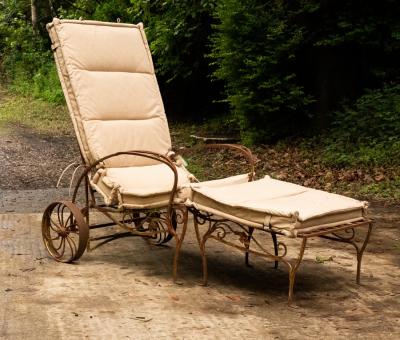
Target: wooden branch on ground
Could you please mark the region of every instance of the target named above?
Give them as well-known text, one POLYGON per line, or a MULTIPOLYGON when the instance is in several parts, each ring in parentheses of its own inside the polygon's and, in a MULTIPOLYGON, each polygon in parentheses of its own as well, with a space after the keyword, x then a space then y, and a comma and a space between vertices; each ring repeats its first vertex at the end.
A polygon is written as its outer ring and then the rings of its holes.
POLYGON ((205 143, 228 143, 237 142, 241 139, 238 137, 205 137, 194 135, 190 135, 190 137, 196 140, 199 140, 205 143))

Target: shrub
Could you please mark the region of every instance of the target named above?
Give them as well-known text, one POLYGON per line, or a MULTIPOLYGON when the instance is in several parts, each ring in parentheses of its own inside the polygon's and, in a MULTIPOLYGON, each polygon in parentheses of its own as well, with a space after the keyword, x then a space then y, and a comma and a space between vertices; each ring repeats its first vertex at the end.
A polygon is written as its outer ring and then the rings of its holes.
POLYGON ((219 22, 215 27, 216 32, 212 38, 212 51, 211 56, 216 67, 213 77, 225 81, 227 99, 240 126, 244 142, 249 143, 274 139, 294 133, 299 127, 299 123, 305 119, 307 106, 311 103, 311 96, 306 95, 302 86, 298 83, 295 71, 295 58, 296 52, 303 42, 303 28, 296 25, 291 19, 292 12, 283 1, 241 0, 224 0, 218 4, 215 15, 219 22))
POLYGON ((211 83, 209 63, 205 56, 210 52, 209 39, 211 32, 212 16, 217 0, 198 0, 190 1, 158 0, 154 1, 144 0, 133 0, 131 9, 133 21, 143 21, 144 23, 150 46, 154 58, 156 70, 165 100, 166 109, 170 118, 176 118, 182 121, 189 119, 198 121, 211 116, 219 115, 221 111, 227 111, 226 107, 214 103, 219 99, 222 87, 219 83, 211 83))
POLYGON ((325 141, 325 161, 332 164, 340 164, 344 165, 357 163, 370 165, 383 164, 400 164, 400 85, 390 84, 381 89, 369 90, 354 103, 345 105, 341 111, 336 112, 334 125, 329 133, 329 137, 325 141))
POLYGON ((56 71, 51 53, 49 49, 48 42, 39 35, 33 33, 30 23, 25 20, 23 14, 19 13, 15 17, 0 25, 0 36, 3 36, 3 44, 0 50, 2 58, 3 79, 12 91, 25 95, 42 99, 50 102, 63 103, 63 97, 60 83, 56 74, 56 71))

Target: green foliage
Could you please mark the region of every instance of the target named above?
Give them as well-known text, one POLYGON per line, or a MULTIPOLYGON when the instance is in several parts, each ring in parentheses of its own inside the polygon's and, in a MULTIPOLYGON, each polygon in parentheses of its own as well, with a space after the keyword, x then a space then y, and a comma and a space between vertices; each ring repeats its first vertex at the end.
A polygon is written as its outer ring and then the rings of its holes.
POLYGON ((295 71, 295 60, 296 52, 303 42, 303 27, 296 25, 292 20, 293 11, 282 1, 226 0, 220 2, 216 10, 216 17, 220 22, 215 26, 216 32, 212 38, 213 49, 211 54, 216 68, 214 75, 217 79, 225 80, 227 99, 241 128, 243 140, 247 143, 269 140, 296 132, 296 125, 306 117, 306 108, 311 102, 311 96, 304 94, 304 88, 298 83, 295 71))
POLYGON ((400 23, 398 19, 400 14, 400 8, 397 0, 388 0, 376 1, 370 0, 362 1, 334 0, 329 0, 324 2, 317 14, 319 19, 314 21, 315 35, 313 43, 316 46, 333 47, 337 49, 341 47, 355 47, 369 53, 359 62, 367 62, 370 68, 368 71, 373 75, 384 80, 392 79, 395 72, 399 76, 397 61, 391 58, 400 50, 400 23), (382 59, 386 60, 382 64, 382 59))
POLYGON ((326 143, 324 160, 328 163, 341 165, 356 164, 376 165, 379 164, 399 164, 400 160, 400 85, 387 85, 381 89, 373 90, 369 90, 352 105, 345 105, 341 111, 336 112, 334 125, 325 142, 326 143))
POLYGON ((392 180, 388 180, 381 182, 364 185, 360 190, 361 194, 380 199, 384 199, 394 201, 400 201, 400 177, 396 177, 396 178, 392 180))
POLYGON ((208 50, 207 45, 209 35, 211 31, 211 15, 218 0, 202 0, 186 1, 164 0, 148 1, 150 0, 131 0, 132 6, 129 11, 136 21, 143 21, 147 27, 147 32, 151 50, 156 60, 158 74, 165 75, 169 82, 177 78, 199 77, 199 71, 203 71, 204 57, 208 50))
POLYGON ((0 6, 0 11, 3 15, 0 18, 0 37, 3 42, 0 48, 1 58, 2 78, 14 92, 39 98, 50 102, 61 103, 64 101, 60 84, 48 44, 41 36, 34 33, 30 24, 26 19, 25 15, 16 6, 13 11, 12 8, 8 8, 9 13, 2 11, 0 6))
POLYGON ((132 18, 130 12, 131 0, 112 0, 102 1, 80 0, 75 0, 77 1, 64 2, 58 10, 58 15, 60 18, 77 19, 81 18, 89 20, 109 21, 116 22, 118 18, 123 22, 131 22, 132 18))
POLYGON ((400 137, 400 85, 391 85, 375 90, 369 90, 352 105, 345 105, 342 111, 336 113, 334 126, 334 132, 340 139, 344 139, 352 143, 363 142, 370 142, 393 141, 400 137))

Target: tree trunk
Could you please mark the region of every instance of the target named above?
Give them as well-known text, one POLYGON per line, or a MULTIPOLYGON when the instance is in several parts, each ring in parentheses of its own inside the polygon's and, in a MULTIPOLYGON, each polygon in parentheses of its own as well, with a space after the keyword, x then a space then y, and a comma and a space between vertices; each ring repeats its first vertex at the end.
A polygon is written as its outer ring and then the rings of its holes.
POLYGON ((52 17, 56 17, 57 15, 53 5, 52 0, 48 0, 50 12, 52 17))
POLYGON ((31 19, 33 31, 36 35, 38 32, 38 19, 37 4, 38 0, 31 0, 31 19))

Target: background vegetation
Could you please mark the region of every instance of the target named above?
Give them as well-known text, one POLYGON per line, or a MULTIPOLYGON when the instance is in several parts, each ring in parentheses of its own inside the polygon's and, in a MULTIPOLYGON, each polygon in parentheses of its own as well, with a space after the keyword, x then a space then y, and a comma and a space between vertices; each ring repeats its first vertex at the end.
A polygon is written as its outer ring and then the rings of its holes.
POLYGON ((2 82, 11 91, 57 105, 63 104, 63 97, 51 55, 45 25, 53 16, 115 21, 119 18, 124 22, 144 22, 152 50, 168 117, 177 121, 209 122, 210 130, 239 133, 244 143, 296 143, 312 156, 317 155, 322 162, 334 166, 396 166, 400 164, 400 27, 400 7, 396 0, 302 0, 294 1, 272 0, 104 0, 1 0, 0 5, 0 69, 2 82))

